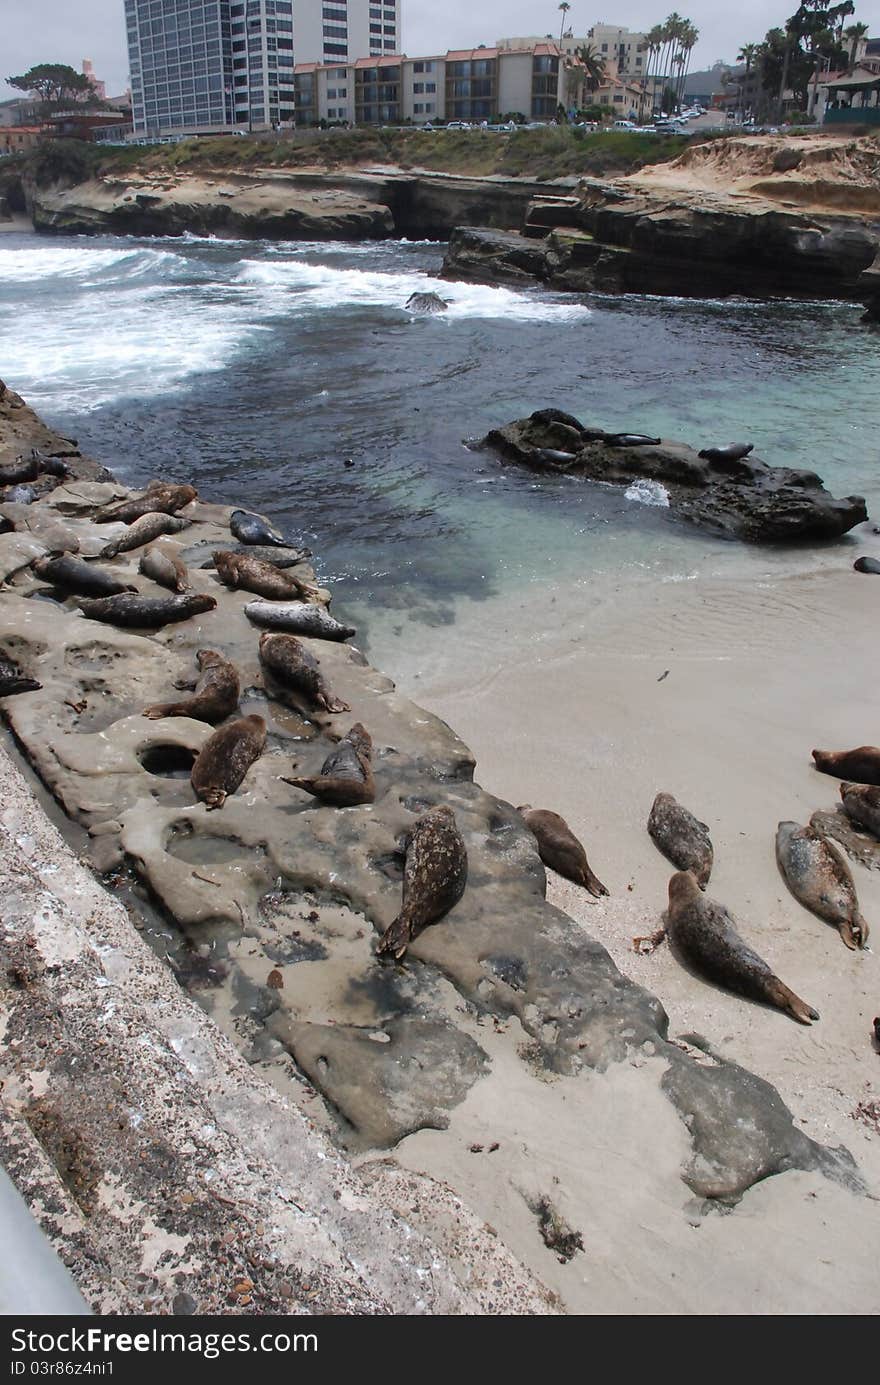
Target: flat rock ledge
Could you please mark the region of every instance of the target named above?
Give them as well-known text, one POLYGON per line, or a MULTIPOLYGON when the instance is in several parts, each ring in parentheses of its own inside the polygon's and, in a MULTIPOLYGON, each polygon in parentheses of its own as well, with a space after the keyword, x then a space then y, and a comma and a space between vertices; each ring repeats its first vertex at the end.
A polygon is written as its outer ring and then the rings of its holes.
POLYGON ((630 446, 609 441, 621 436, 586 427, 571 415, 549 407, 489 432, 481 443, 505 458, 540 472, 559 472, 616 485, 650 482, 663 488, 657 498, 677 517, 721 535, 754 543, 796 543, 837 539, 868 518, 863 497, 834 498, 815 472, 771 465, 752 455, 735 460, 701 458, 695 448, 669 440, 630 446))

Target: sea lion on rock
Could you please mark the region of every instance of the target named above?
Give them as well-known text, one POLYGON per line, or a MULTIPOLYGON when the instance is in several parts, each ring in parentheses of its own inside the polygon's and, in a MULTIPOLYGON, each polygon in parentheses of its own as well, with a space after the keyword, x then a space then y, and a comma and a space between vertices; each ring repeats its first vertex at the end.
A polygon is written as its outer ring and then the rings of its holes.
POLYGON ((430 810, 417 820, 407 838, 401 911, 378 942, 377 956, 391 955, 397 961, 403 957, 415 933, 445 915, 461 898, 466 887, 468 865, 466 848, 451 808, 444 805, 430 810))
POLYGON ((95 523, 119 521, 129 524, 148 514, 161 512, 171 514, 198 498, 197 489, 190 485, 178 485, 155 482, 150 485, 142 496, 112 503, 101 508, 95 513, 95 523))
POLYGON ((673 944, 695 971, 708 980, 749 998, 765 1002, 785 1012, 806 1025, 819 1018, 818 1013, 779 980, 765 961, 746 944, 736 929, 735 922, 726 908, 703 894, 693 873, 687 871, 674 874, 669 883, 669 905, 667 915, 667 932, 673 944))
POLYGON ((375 784, 372 772, 372 739, 361 723, 355 723, 325 760, 317 777, 284 778, 284 782, 299 788, 332 806, 347 807, 372 803, 375 798, 375 784))
POLYGON ((282 571, 272 564, 253 557, 224 551, 214 551, 213 556, 215 568, 221 581, 231 588, 240 588, 271 600, 314 600, 318 594, 317 589, 298 578, 282 571))
POLYGON ((37 499, 38 493, 31 485, 16 485, 7 490, 3 498, 3 503, 26 505, 33 504, 37 499))
POLYGON ((576 460, 576 454, 552 448, 541 448, 533 452, 531 460, 535 463, 541 465, 564 467, 576 460))
POLYGON ((855 781, 865 784, 880 785, 880 747, 865 745, 849 751, 827 751, 814 749, 811 753, 817 768, 822 772, 842 779, 855 781))
POLYGON ((237 711, 240 692, 240 680, 235 666, 219 651, 205 648, 197 651, 196 658, 200 671, 200 676, 190 697, 174 702, 150 705, 141 715, 150 719, 160 719, 166 717, 189 717, 212 724, 220 722, 237 711))
POLYGON ((840 786, 840 794, 844 811, 853 823, 880 839, 880 786, 872 786, 843 782, 840 786))
POLYGON ((326 684, 320 671, 318 659, 306 649, 298 639, 291 635, 266 631, 260 638, 259 645, 260 661, 271 677, 284 691, 291 690, 301 694, 311 707, 316 707, 332 714, 351 710, 347 703, 333 696, 326 684))
POLYGON ((33 457, 26 459, 20 456, 15 462, 7 466, 0 467, 0 486, 13 486, 34 481, 38 478, 40 470, 38 462, 33 457))
POLYGON ((291 543, 259 516, 239 509, 231 514, 229 526, 232 533, 243 545, 268 545, 278 547, 292 548, 296 546, 291 543))
POLYGON ((182 562, 176 553, 168 553, 162 548, 148 548, 138 564, 138 571, 155 582, 173 592, 185 592, 189 586, 189 574, 186 569, 186 564, 182 562))
POLYGON ((52 585, 70 592, 86 596, 103 597, 138 591, 135 586, 120 581, 117 576, 94 563, 67 555, 54 558, 44 557, 33 561, 32 568, 35 574, 52 585))
POLYGON ((31 448, 31 458, 37 463, 40 473, 63 479, 70 475, 71 469, 60 457, 44 453, 36 448, 31 448))
POLYGON ((622 433, 614 434, 605 433, 601 440, 605 445, 613 448, 618 447, 627 447, 653 445, 660 445, 661 441, 659 437, 630 433, 622 433))
POLYGON ((185 527, 188 521, 163 512, 149 512, 133 522, 124 534, 104 547, 99 556, 103 559, 112 559, 120 554, 145 545, 161 535, 177 533, 185 527))
POLYGON ((340 641, 346 640, 356 633, 355 628, 344 625, 334 619, 323 606, 303 603, 287 604, 263 602, 250 602, 245 607, 245 613, 255 624, 272 629, 284 630, 316 638, 340 641))
MULTIPOLYGON (((283 548, 267 546, 242 544, 223 550, 235 556, 248 556, 279 569, 286 569, 303 563, 312 555, 310 549, 283 548)), ((215 567, 213 552, 200 566, 211 568, 215 567)))
POLYGON ((698 456, 702 459, 710 461, 736 461, 746 457, 753 451, 754 443, 743 444, 732 444, 722 447, 711 447, 699 451, 698 456))
POLYGON ((201 749, 192 767, 191 784, 198 798, 205 802, 208 811, 222 808, 227 797, 236 791, 253 763, 262 753, 266 739, 266 723, 260 715, 250 715, 228 723, 212 734, 201 749))
POLYGON ((872 557, 864 556, 857 559, 853 564, 854 570, 861 573, 876 574, 880 574, 880 560, 872 557))
POLYGON ((14 531, 15 527, 13 521, 3 514, 0 514, 0 534, 14 531))
POLYGON ((40 690, 43 686, 39 682, 24 675, 15 663, 0 654, 0 697, 4 697, 32 691, 40 690))
POLYGON ((125 627, 156 627, 185 620, 195 615, 205 613, 214 609, 217 603, 214 597, 199 594, 171 595, 158 598, 149 598, 136 593, 119 595, 93 600, 80 597, 76 603, 85 617, 125 627))
POLYGON ((589 893, 597 897, 610 894, 608 890, 598 879, 590 868, 584 848, 561 816, 549 810, 534 809, 526 803, 517 809, 536 839, 541 861, 561 875, 587 889, 589 893))
POLYGON ((865 947, 869 931, 867 923, 860 914, 855 885, 849 868, 837 849, 810 827, 805 828, 794 822, 779 822, 776 839, 776 860, 791 892, 804 907, 837 928, 844 943, 852 950, 865 947))
POLYGON ((712 871, 714 854, 708 827, 677 802, 671 794, 661 792, 656 795, 647 824, 648 831, 659 850, 681 871, 692 871, 701 888, 705 889, 712 871))

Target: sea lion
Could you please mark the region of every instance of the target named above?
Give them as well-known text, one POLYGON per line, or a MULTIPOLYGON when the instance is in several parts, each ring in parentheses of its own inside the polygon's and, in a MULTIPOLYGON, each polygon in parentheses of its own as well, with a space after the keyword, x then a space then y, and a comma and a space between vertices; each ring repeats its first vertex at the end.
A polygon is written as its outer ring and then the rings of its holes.
POLYGON ((272 600, 315 600, 318 594, 317 588, 292 575, 285 573, 272 564, 252 557, 225 551, 214 551, 214 566, 221 581, 231 588, 240 588, 272 600))
POLYGON ((461 898, 466 887, 468 865, 466 848, 451 808, 444 805, 430 810, 417 820, 407 837, 401 911, 378 942, 377 956, 391 955, 396 961, 402 959, 415 933, 445 915, 461 898))
POLYGON ((630 433, 623 433, 611 434, 605 433, 601 440, 608 447, 626 447, 652 445, 658 445, 662 442, 659 437, 630 433))
POLYGON ((204 744, 192 767, 191 784, 198 798, 205 802, 208 811, 222 808, 227 797, 236 791, 253 763, 262 753, 266 739, 266 723, 260 715, 250 715, 228 723, 214 732, 204 744))
POLYGON ((189 586, 187 568, 178 556, 158 547, 149 547, 140 558, 138 571, 152 580, 172 591, 180 593, 185 592, 189 586))
POLYGON ((0 655, 0 697, 4 697, 41 689, 42 685, 36 680, 26 677, 14 662, 0 655))
POLYGON ((814 749, 811 753, 817 769, 822 772, 842 779, 856 781, 863 784, 880 785, 880 747, 865 745, 849 751, 826 751, 814 749))
POLYGON ((0 514, 0 534, 14 531, 15 527, 13 521, 3 514, 0 514))
POLYGON ((196 658, 201 673, 192 695, 179 701, 152 705, 145 709, 141 715, 150 719, 160 719, 166 717, 191 717, 214 725, 237 711, 240 692, 240 680, 235 666, 219 651, 205 648, 197 651, 196 658))
POLYGON ((136 587, 120 581, 117 576, 93 563, 68 555, 54 558, 44 557, 33 561, 32 569, 38 577, 66 591, 86 596, 103 597, 138 591, 136 587))
POLYGON ((182 621, 214 609, 217 603, 214 597, 199 594, 171 595, 158 598, 145 597, 138 593, 117 595, 99 599, 77 598, 77 604, 84 617, 126 627, 157 627, 170 623, 182 621))
POLYGON ((805 828, 794 822, 779 822, 776 839, 776 857, 779 868, 791 892, 804 907, 837 928, 844 943, 852 950, 865 947, 869 931, 867 923, 860 914, 855 885, 850 871, 843 857, 833 844, 821 837, 810 827, 805 828))
POLYGON ((3 498, 3 503, 26 505, 32 504, 37 500, 38 492, 30 485, 17 485, 8 489, 3 498))
POLYGON ((304 647, 300 641, 291 635, 266 631, 261 635, 259 643, 259 658, 264 668, 270 675, 272 681, 285 691, 291 690, 303 696, 310 707, 316 707, 332 714, 351 711, 349 704, 333 696, 326 684, 319 669, 319 660, 304 647))
POLYGON ((677 802, 671 794, 661 792, 656 795, 647 824, 648 831, 658 849, 681 871, 692 870, 701 888, 705 889, 712 871, 714 855, 708 827, 677 802))
POLYGON ((417 292, 411 294, 405 304, 405 309, 411 312, 429 315, 441 313, 445 311, 449 305, 447 301, 443 300, 439 295, 433 292, 417 292))
POLYGON ((372 772, 372 739, 361 723, 355 723, 325 760, 317 777, 284 778, 283 782, 293 785, 333 806, 346 807, 372 803, 375 798, 375 784, 372 772))
POLYGON ((530 456, 529 460, 540 465, 555 466, 567 466, 576 459, 576 454, 552 448, 541 448, 535 450, 530 456))
POLYGON ((746 944, 736 929, 735 922, 726 908, 703 894, 693 873, 688 871, 674 874, 669 883, 669 905, 667 913, 667 932, 673 944, 700 975, 748 998, 763 1001, 784 1011, 805 1025, 819 1018, 818 1013, 779 980, 765 961, 746 944))
POLYGON ((861 573, 876 574, 880 574, 880 560, 872 557, 864 556, 857 559, 853 564, 854 570, 861 573))
POLYGON ((0 486, 12 486, 37 480, 40 470, 38 462, 32 457, 26 459, 20 455, 15 462, 7 466, 0 467, 0 486))
POLYGON ((185 527, 188 521, 163 512, 150 512, 133 521, 125 533, 104 547, 99 556, 103 559, 111 559, 122 553, 143 546, 161 535, 177 533, 185 527))
POLYGON ((41 474, 46 474, 63 479, 70 475, 71 469, 60 457, 44 453, 36 448, 31 448, 31 457, 37 464, 41 474))
POLYGON ((732 444, 722 447, 711 447, 699 451, 698 456, 702 459, 710 461, 735 461, 747 457, 753 450, 755 444, 741 444, 732 444))
POLYGON ((584 847, 571 831, 564 819, 553 811, 536 809, 525 803, 517 809, 536 838, 541 861, 564 877, 586 888, 590 894, 598 897, 609 894, 608 890, 598 879, 589 866, 584 847))
POLYGON ((294 548, 293 544, 259 516, 242 510, 235 510, 230 517, 230 531, 243 545, 268 545, 277 547, 294 548))
POLYGON ((96 524, 117 521, 131 523, 148 514, 159 513, 171 514, 198 498, 197 489, 188 484, 176 485, 167 483, 153 482, 140 497, 130 498, 104 506, 94 516, 96 524))
POLYGON ((340 641, 346 640, 355 634, 356 630, 337 621, 320 605, 298 603, 288 604, 262 602, 254 601, 245 606, 245 613, 255 624, 272 629, 284 630, 316 638, 340 641))
POLYGON ((880 786, 869 786, 846 782, 840 784, 840 794, 845 814, 860 828, 865 829, 880 840, 880 786))
MULTIPOLYGON (((256 545, 241 544, 222 550, 237 556, 248 556, 281 569, 286 569, 304 562, 313 555, 309 549, 284 548, 256 545)), ((213 553, 200 565, 205 568, 215 568, 213 553)))

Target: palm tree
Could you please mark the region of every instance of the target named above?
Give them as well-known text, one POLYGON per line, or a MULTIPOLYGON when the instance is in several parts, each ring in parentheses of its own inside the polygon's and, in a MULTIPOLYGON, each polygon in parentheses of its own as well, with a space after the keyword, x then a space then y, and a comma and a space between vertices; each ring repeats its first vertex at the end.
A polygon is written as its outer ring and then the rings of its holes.
POLYGON ((742 112, 744 107, 744 103, 742 99, 743 89, 747 84, 750 72, 752 67, 760 53, 759 45, 754 43, 747 43, 742 46, 737 55, 737 62, 741 62, 745 64, 745 73, 743 81, 740 86, 740 108, 742 112))
POLYGON ((588 44, 576 50, 576 55, 583 64, 586 71, 586 84, 589 91, 594 92, 603 84, 606 78, 606 60, 592 45, 588 44))
POLYGON ((664 38, 663 26, 655 25, 645 36, 648 47, 648 64, 646 75, 649 81, 653 74, 653 82, 651 89, 652 111, 654 107, 654 99, 658 76, 659 56, 663 48, 664 38))
POLYGON ((849 67, 854 68, 856 64, 855 56, 857 51, 860 40, 869 33, 869 25, 861 22, 848 26, 844 32, 844 37, 850 40, 850 50, 849 67))
POLYGON ((571 5, 566 0, 562 0, 558 7, 562 14, 559 43, 561 48, 565 26, 566 13, 571 9, 571 5))
POLYGON ((682 30, 681 40, 683 63, 679 101, 682 102, 690 64, 691 53, 699 38, 699 31, 691 21, 685 19, 682 30))

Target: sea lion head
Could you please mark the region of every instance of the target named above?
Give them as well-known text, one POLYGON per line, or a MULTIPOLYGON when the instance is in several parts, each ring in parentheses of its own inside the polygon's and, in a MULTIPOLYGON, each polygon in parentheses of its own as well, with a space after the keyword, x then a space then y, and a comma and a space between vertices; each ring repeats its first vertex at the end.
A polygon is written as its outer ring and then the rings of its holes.
POLYGON ((693 899, 702 897, 702 892, 695 876, 692 871, 681 871, 674 874, 670 879, 668 887, 669 905, 684 904, 693 899))
POLYGON ((813 749, 810 753, 818 769, 824 769, 832 765, 836 757, 835 752, 813 749))
POLYGON ((222 655, 216 650, 206 648, 197 650, 196 655, 197 664, 200 669, 214 665, 224 660, 222 655))
POLYGON ((224 550, 217 550, 212 553, 215 569, 224 580, 235 581, 237 574, 237 565, 235 561, 236 555, 224 550))
POLYGON ((516 810, 519 814, 524 814, 532 809, 532 804, 524 804, 518 806, 516 810))

